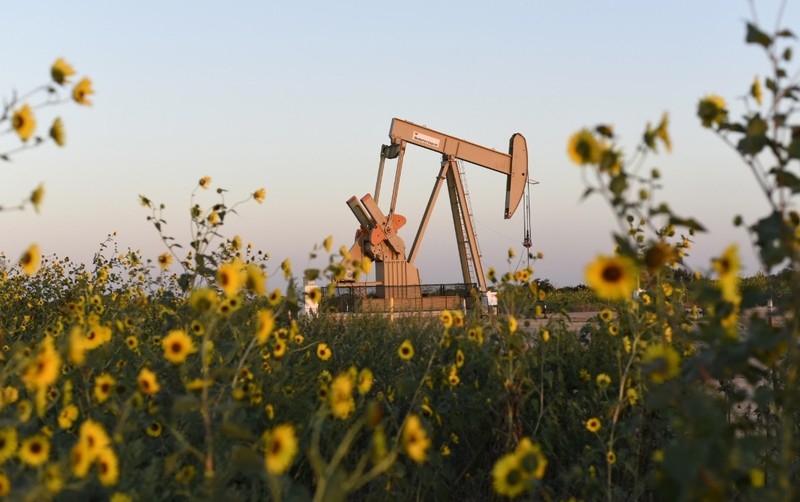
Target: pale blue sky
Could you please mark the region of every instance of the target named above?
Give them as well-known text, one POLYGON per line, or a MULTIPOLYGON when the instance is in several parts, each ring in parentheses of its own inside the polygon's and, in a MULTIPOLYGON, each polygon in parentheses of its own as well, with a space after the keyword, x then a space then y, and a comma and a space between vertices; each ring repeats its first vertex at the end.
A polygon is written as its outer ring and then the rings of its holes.
MULTIPOLYGON (((30 242, 38 242, 44 252, 88 261, 108 234, 117 230, 120 249, 138 248, 153 259, 164 250, 137 200, 139 193, 166 204, 171 236, 188 242, 188 198, 198 179, 205 174, 230 192, 231 202, 263 186, 268 196, 262 207, 251 202, 229 221, 229 231, 271 253, 275 267, 287 256, 302 270, 310 248, 330 234, 338 246, 351 246, 357 223, 344 201, 373 191, 381 144, 387 141, 391 117, 400 117, 504 152, 512 132, 527 137, 532 178, 542 182, 532 190, 533 248, 546 254, 534 274, 562 286, 583 283, 583 268, 599 252, 611 252, 612 213, 597 199, 579 203, 581 174, 564 153, 568 136, 578 128, 611 122, 631 152, 647 121, 657 122, 664 110, 670 112, 674 153, 650 158, 648 165, 660 167, 666 187, 664 196, 679 214, 698 217, 711 231, 698 237, 688 263, 701 270, 731 242, 740 242, 747 274, 757 271, 747 236, 730 224, 735 213, 751 219, 765 214, 766 206, 743 163, 694 117, 697 100, 712 91, 727 98, 735 114, 754 76, 768 67, 758 48, 744 45, 744 26, 751 13, 745 0, 671 1, 584 1, 568 2, 178 2, 20 2, 3 4, 5 48, 0 52, 0 96, 43 82, 55 57, 63 57, 95 82, 94 106, 88 109, 71 106, 38 112, 41 128, 58 112, 66 124, 69 146, 59 151, 52 145, 18 156, 3 168, 0 203, 14 204, 43 180, 48 194, 41 213, 0 213, 3 234, 1 248, 14 260, 30 242)), ((508 247, 521 251, 522 213, 503 221, 504 179, 495 173, 467 165, 468 182, 484 264, 505 272, 508 247)), ((451 220, 443 193, 417 263, 424 282, 456 282, 460 277, 451 220)), ((439 166, 436 154, 412 150, 407 154, 397 207, 415 230, 439 166)), ((779 1, 758 2, 759 16, 771 28, 779 1)), ((797 19, 797 7, 790 4, 783 18, 790 23, 797 19)), ((8 149, 9 136, 0 136, 0 151, 8 149)), ((400 235, 411 245, 413 230, 400 235)))

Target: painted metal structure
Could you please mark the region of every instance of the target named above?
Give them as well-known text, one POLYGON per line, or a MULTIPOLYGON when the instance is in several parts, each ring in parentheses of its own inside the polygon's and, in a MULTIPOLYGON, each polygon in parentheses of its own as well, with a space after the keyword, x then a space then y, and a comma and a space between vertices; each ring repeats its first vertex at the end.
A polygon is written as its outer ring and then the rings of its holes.
POLYGON ((463 161, 501 173, 507 176, 504 217, 510 219, 519 205, 528 182, 528 160, 526 140, 520 133, 511 135, 507 154, 466 141, 404 120, 393 118, 389 134, 391 144, 382 146, 377 180, 374 195, 367 194, 359 200, 355 195, 346 201, 360 225, 350 252, 352 259, 367 256, 374 261, 376 280, 375 285, 381 288, 379 295, 388 298, 414 298, 420 296, 420 276, 414 262, 420 251, 421 244, 442 185, 446 183, 456 235, 458 252, 464 284, 475 284, 483 295, 487 290, 474 224, 469 208, 468 197, 458 162, 463 161), (396 212, 396 203, 401 177, 405 150, 408 145, 414 145, 443 154, 440 169, 411 247, 408 253, 405 244, 397 231, 407 223, 406 218, 396 212), (394 181, 388 212, 384 214, 378 206, 386 159, 397 159, 394 181))

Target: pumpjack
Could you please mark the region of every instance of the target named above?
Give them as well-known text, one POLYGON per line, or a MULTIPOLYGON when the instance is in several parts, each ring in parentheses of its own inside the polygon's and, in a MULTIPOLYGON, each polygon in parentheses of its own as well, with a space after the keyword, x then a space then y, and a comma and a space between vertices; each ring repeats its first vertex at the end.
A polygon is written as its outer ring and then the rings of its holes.
MULTIPOLYGON (((447 185, 464 285, 477 287, 482 295, 486 294, 487 288, 474 225, 462 172, 458 165, 460 160, 506 175, 506 187, 504 219, 511 218, 519 205, 528 183, 528 160, 526 140, 519 132, 510 137, 507 154, 466 141, 398 118, 393 118, 389 132, 390 144, 381 147, 379 168, 374 196, 367 194, 358 199, 355 195, 346 201, 360 225, 356 233, 355 242, 349 251, 351 260, 358 260, 367 255, 375 264, 375 282, 369 284, 376 287, 376 297, 401 302, 405 299, 413 300, 422 296, 419 271, 414 265, 434 207, 443 184, 447 185), (407 222, 405 217, 396 212, 396 201, 401 178, 404 154, 408 145, 414 145, 443 154, 440 169, 409 252, 398 232, 407 222), (380 209, 379 202, 386 159, 397 159, 393 188, 387 214, 380 209)), ((347 286, 347 280, 338 283, 347 286)))

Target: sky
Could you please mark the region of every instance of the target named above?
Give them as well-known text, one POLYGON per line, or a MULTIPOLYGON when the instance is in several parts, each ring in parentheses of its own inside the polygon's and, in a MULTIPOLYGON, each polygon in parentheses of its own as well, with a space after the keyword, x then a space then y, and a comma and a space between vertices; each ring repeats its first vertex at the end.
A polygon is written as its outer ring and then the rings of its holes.
MULTIPOLYGON (((250 201, 227 219, 223 232, 268 252, 275 282, 280 261, 291 258, 296 273, 306 267, 325 267, 327 258, 309 259, 309 252, 330 234, 335 248, 351 246, 358 223, 344 201, 374 192, 381 144, 386 143, 393 116, 504 152, 513 132, 527 137, 530 177, 540 183, 531 187, 532 249, 545 257, 534 264, 535 275, 562 287, 584 283, 584 267, 599 253, 613 252, 614 213, 598 198, 580 199, 585 186, 580 170, 566 155, 567 138, 581 127, 612 123, 626 152, 633 152, 647 122, 657 123, 663 112, 669 112, 673 151, 649 157, 646 165, 661 170, 664 188, 656 197, 668 201, 677 214, 696 217, 709 231, 696 236, 686 264, 705 273, 712 259, 733 242, 740 245, 745 275, 760 270, 748 234, 730 223, 737 213, 750 223, 767 214, 767 206, 750 173, 734 151, 699 123, 695 113, 698 100, 711 92, 725 97, 735 117, 754 77, 769 70, 761 50, 744 42, 745 23, 753 18, 747 0, 612 1, 274 2, 151 1, 67 3, 47 0, 3 4, 5 49, 0 50, 0 94, 4 99, 46 82, 54 59, 64 57, 80 75, 91 77, 95 91, 91 108, 72 104, 36 110, 41 135, 56 115, 64 120, 68 143, 62 150, 51 144, 24 152, 1 164, 0 205, 15 205, 43 182, 47 195, 40 212, 0 212, 0 250, 14 262, 33 241, 47 254, 88 262, 113 231, 118 250, 139 249, 152 260, 165 250, 138 199, 140 194, 166 206, 167 234, 188 245, 190 196, 200 178, 207 175, 232 204, 263 186, 267 195, 263 205, 250 201)), ((511 220, 503 220, 505 181, 503 175, 472 165, 464 165, 483 263, 503 273, 522 265, 523 205, 511 220), (517 251, 515 260, 506 259, 509 247, 517 251)), ((460 274, 453 226, 444 192, 439 200, 416 263, 424 283, 459 282, 460 274)), ((396 210, 410 221, 399 235, 410 246, 439 168, 439 155, 411 146, 405 157, 396 210)), ((781 1, 756 2, 757 16, 771 29, 781 1)), ((799 8, 789 4, 782 19, 794 30, 799 8)), ((16 146, 14 136, 0 131, 0 153, 16 146)), ((384 212, 395 167, 390 163, 384 183, 384 212)), ((210 190, 196 199, 205 206, 218 201, 210 190)))

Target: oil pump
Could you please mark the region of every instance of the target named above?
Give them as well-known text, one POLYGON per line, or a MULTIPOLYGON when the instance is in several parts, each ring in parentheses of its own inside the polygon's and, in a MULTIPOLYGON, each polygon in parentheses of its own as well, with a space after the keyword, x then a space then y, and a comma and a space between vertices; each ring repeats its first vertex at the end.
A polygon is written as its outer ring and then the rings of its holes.
POLYGON ((468 199, 462 173, 459 168, 459 161, 471 163, 506 175, 504 219, 511 218, 519 205, 528 183, 528 161, 526 139, 518 132, 510 137, 507 154, 466 141, 395 117, 389 130, 390 144, 382 145, 377 179, 374 196, 367 194, 359 200, 355 195, 346 201, 360 225, 354 244, 350 250, 351 259, 367 256, 374 261, 377 296, 394 300, 413 299, 421 296, 419 271, 414 264, 441 188, 446 183, 455 232, 464 285, 473 285, 484 295, 487 290, 473 219, 468 206, 468 199), (407 222, 406 218, 396 212, 396 203, 402 172, 404 154, 408 145, 413 145, 441 153, 442 157, 439 172, 412 244, 408 251, 398 232, 407 222), (388 212, 384 213, 378 206, 386 159, 397 159, 394 181, 388 212))

